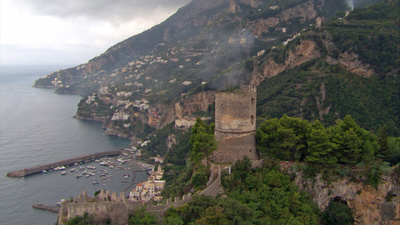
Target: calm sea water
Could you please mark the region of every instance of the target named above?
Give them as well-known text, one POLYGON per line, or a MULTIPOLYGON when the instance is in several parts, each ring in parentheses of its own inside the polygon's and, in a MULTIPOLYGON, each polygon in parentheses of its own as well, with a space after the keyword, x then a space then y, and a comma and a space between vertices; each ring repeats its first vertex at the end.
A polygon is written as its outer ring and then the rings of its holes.
MULTIPOLYGON (((76 174, 72 173, 62 176, 60 171, 57 171, 29 176, 25 178, 9 178, 5 176, 7 172, 49 163, 78 156, 97 152, 108 151, 129 147, 129 141, 114 137, 103 135, 104 131, 101 127, 101 123, 77 120, 72 118, 76 111, 80 96, 72 95, 56 95, 52 89, 41 89, 32 87, 35 80, 40 77, 61 68, 62 67, 0 67, 0 94, 1 98, 0 107, 0 213, 0 224, 4 225, 27 224, 36 224, 41 225, 54 224, 57 218, 57 214, 31 208, 32 204, 39 203, 54 205, 61 199, 66 199, 77 196, 85 190, 91 195, 97 190, 102 188, 113 191, 128 191, 133 188, 132 182, 122 183, 124 172, 129 171, 132 175, 132 170, 119 170, 100 167, 96 162, 85 164, 98 167, 97 171, 105 169, 113 173, 113 177, 102 182, 99 176, 99 186, 92 185, 93 178, 76 178, 76 174)), ((136 173, 136 183, 147 179, 147 175, 143 173, 136 173)))

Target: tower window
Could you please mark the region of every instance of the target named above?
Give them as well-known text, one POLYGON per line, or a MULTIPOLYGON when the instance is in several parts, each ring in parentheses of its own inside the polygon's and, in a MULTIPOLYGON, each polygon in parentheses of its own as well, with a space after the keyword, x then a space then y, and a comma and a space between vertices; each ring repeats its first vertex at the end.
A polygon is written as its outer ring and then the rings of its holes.
POLYGON ((255 116, 251 115, 251 124, 254 124, 254 117, 255 116))
POLYGON ((251 105, 254 105, 255 103, 255 98, 251 98, 251 105))

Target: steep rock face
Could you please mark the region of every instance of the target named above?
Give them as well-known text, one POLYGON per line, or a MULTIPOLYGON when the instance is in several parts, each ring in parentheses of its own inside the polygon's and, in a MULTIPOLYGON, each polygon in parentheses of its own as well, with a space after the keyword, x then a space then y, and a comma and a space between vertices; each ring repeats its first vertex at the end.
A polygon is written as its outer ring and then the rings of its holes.
POLYGON ((353 211, 353 216, 355 220, 355 224, 400 224, 400 192, 399 179, 396 175, 382 177, 382 181, 376 189, 369 185, 358 182, 353 182, 346 178, 344 178, 328 184, 321 179, 321 176, 317 176, 314 181, 304 179, 301 175, 296 178, 295 182, 299 186, 301 190, 305 191, 311 194, 314 200, 322 211, 326 209, 331 199, 338 198, 342 201, 346 202, 353 211), (391 201, 386 201, 388 195, 391 195, 391 201))
POLYGON ((321 97, 317 96, 316 99, 317 107, 319 116, 319 120, 322 121, 324 120, 324 115, 327 115, 332 107, 332 103, 328 106, 325 108, 323 108, 323 105, 326 98, 326 88, 324 83, 323 83, 320 88, 320 93, 321 97))
POLYGON ((294 68, 292 67, 298 66, 304 63, 320 57, 321 54, 315 42, 310 40, 303 40, 294 50, 289 52, 288 56, 284 64, 280 64, 271 59, 270 58, 264 67, 262 74, 255 72, 251 75, 250 83, 253 85, 258 85, 266 78, 274 77, 275 76, 287 69, 294 68))
POLYGON ((300 23, 304 23, 308 20, 317 18, 317 14, 315 6, 313 1, 309 1, 301 5, 296 6, 296 7, 285 10, 278 16, 281 20, 286 21, 292 18, 300 18, 300 23))
POLYGON ((252 21, 247 24, 247 28, 253 31, 254 34, 259 36, 263 34, 261 33, 268 32, 268 27, 275 27, 282 23, 282 22, 287 21, 291 19, 298 19, 301 24, 305 23, 305 22, 316 18, 318 14, 317 13, 316 8, 313 1, 309 1, 305 3, 292 8, 287 9, 282 11, 279 15, 271 17, 258 19, 254 21, 252 21))
POLYGON ((340 66, 356 75, 366 77, 370 77, 373 73, 374 75, 374 70, 370 68, 370 65, 363 63, 360 59, 359 61, 358 55, 353 52, 349 53, 350 52, 345 52, 339 56, 339 59, 335 59, 331 57, 328 57, 326 61, 330 64, 335 65, 339 64, 340 66))
POLYGON ((214 103, 215 97, 215 91, 208 91, 206 92, 201 92, 185 98, 183 99, 179 102, 175 103, 175 113, 177 118, 180 119, 193 115, 191 114, 198 111, 207 111, 209 106, 210 105, 214 103))

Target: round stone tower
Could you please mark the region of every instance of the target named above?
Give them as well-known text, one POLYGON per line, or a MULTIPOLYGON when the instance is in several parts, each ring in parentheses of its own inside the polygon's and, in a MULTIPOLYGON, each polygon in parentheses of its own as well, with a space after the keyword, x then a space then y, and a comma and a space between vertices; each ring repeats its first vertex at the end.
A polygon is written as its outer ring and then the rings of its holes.
POLYGON ((219 163, 232 163, 247 156, 252 160, 258 160, 259 156, 256 150, 256 142, 255 138, 256 134, 256 100, 257 92, 256 87, 252 86, 240 91, 234 93, 230 92, 218 93, 215 100, 215 138, 218 143, 218 147, 212 156, 212 160, 219 163))

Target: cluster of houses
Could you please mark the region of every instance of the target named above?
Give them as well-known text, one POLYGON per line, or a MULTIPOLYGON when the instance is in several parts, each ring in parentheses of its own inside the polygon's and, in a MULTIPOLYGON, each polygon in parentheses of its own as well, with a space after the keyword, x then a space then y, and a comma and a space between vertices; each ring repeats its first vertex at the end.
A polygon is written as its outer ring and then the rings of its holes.
POLYGON ((154 171, 149 177, 148 180, 141 183, 137 184, 135 189, 133 189, 130 193, 129 199, 133 201, 146 201, 146 202, 150 200, 159 201, 162 199, 161 192, 165 187, 166 182, 165 180, 161 180, 164 172, 161 168, 160 165, 157 170, 158 171, 154 171))

